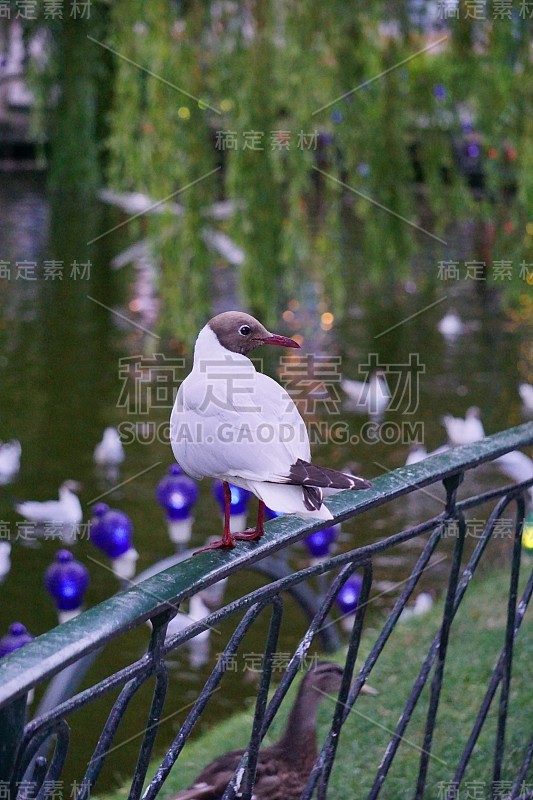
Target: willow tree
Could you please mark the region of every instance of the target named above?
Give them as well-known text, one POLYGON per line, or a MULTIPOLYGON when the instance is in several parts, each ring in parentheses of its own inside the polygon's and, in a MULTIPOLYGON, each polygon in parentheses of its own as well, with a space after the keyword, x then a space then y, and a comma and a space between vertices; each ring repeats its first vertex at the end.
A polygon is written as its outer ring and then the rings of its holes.
MULTIPOLYGON (((44 162, 45 142, 50 141, 49 185, 52 190, 90 195, 101 185, 102 178, 99 136, 103 133, 100 122, 102 85, 108 78, 106 60, 92 40, 103 38, 108 8, 100 2, 95 2, 89 12, 61 9, 60 15, 50 15, 43 0, 38 0, 28 20, 24 18, 24 9, 20 9, 27 43, 35 33, 41 34, 41 48, 45 49, 32 59, 30 47, 27 62, 27 76, 34 98, 31 122, 31 133, 38 145, 39 159, 44 162)), ((11 19, 17 18, 13 8, 11 19)))
POLYGON ((236 150, 227 150, 228 188, 231 195, 238 200, 238 208, 232 229, 236 239, 244 247, 245 260, 241 269, 240 286, 242 297, 252 312, 265 319, 267 323, 275 321, 283 274, 283 265, 281 261, 282 212, 282 181, 275 162, 275 153, 271 146, 271 135, 278 127, 280 109, 276 104, 276 81, 278 77, 273 39, 275 27, 275 3, 271 0, 252 0, 247 5, 250 25, 253 31, 251 39, 245 41, 242 26, 236 38, 232 69, 235 95, 235 109, 228 122, 238 134, 236 150))
MULTIPOLYGON (((486 20, 473 20, 464 0, 460 1, 458 19, 450 19, 437 35, 414 21, 407 0, 381 0, 366 6, 342 0, 320 5, 308 0, 243 0, 231 3, 154 0, 117 0, 111 5, 95 0, 92 22, 99 44, 90 41, 83 26, 50 24, 54 42, 53 79, 62 89, 53 127, 53 183, 94 187, 98 178, 96 146, 108 156, 108 180, 116 189, 145 192, 156 201, 172 197, 183 212, 149 215, 142 224, 158 265, 163 312, 161 325, 187 341, 209 312, 214 255, 205 248, 205 210, 217 199, 230 199, 235 213, 225 228, 245 252, 237 277, 244 306, 271 322, 287 299, 306 285, 342 313, 361 284, 393 291, 411 273, 416 252, 430 253, 434 263, 450 254, 439 243, 449 229, 474 219, 492 258, 531 261, 532 232, 527 219, 533 193, 530 149, 533 88, 531 75, 530 20, 515 14, 510 20, 491 18, 492 4, 486 4, 486 20), (110 135, 102 142, 101 83, 95 63, 96 53, 112 65, 110 135), (485 180, 482 192, 473 192, 459 151, 472 136, 485 180), (233 145, 222 146, 224 136, 231 134, 233 145)), ((527 284, 516 280, 503 287, 511 298, 527 284)), ((437 271, 417 277, 433 291, 437 271)), ((138 237, 140 223, 128 227, 138 237)))
POLYGON ((202 55, 202 38, 209 6, 193 3, 184 16, 178 17, 173 6, 164 0, 118 0, 113 7, 112 47, 118 53, 109 145, 111 156, 109 175, 113 186, 125 190, 143 191, 167 209, 167 203, 179 203, 183 213, 179 217, 171 210, 148 217, 148 237, 160 269, 160 292, 164 302, 161 326, 188 340, 208 315, 210 306, 211 258, 202 236, 204 222, 202 211, 212 204, 217 195, 214 154, 207 116, 209 107, 206 68, 202 55))

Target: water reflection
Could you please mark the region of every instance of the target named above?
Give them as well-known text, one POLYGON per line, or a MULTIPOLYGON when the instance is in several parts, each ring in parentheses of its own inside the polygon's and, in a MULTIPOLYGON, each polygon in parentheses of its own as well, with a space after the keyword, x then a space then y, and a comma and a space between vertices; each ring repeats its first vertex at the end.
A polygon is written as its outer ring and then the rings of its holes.
MULTIPOLYGON (((90 505, 105 489, 94 471, 93 452, 106 427, 130 422, 160 426, 167 423, 168 409, 156 408, 150 415, 132 415, 117 406, 122 387, 118 359, 142 353, 147 343, 141 331, 108 311, 116 306, 124 316, 134 316, 129 285, 135 276, 130 266, 113 272, 110 260, 135 238, 124 228, 90 245, 86 244, 117 223, 111 212, 85 199, 63 196, 48 202, 39 175, 6 176, 0 189, 2 254, 12 267, 11 279, 0 278, 0 439, 18 438, 22 446, 21 472, 13 483, 0 488, 0 518, 16 533, 15 499, 50 499, 67 477, 83 482, 81 498, 86 521, 91 516, 90 505), (16 261, 36 262, 37 281, 16 278, 16 261), (62 279, 45 278, 45 262, 63 264, 62 279), (91 263, 82 278, 81 265, 91 263)), ((285 322, 289 333, 301 336, 305 352, 340 358, 341 373, 356 380, 365 378, 358 369, 374 353, 374 365, 405 365, 413 353, 424 367, 415 381, 416 406, 412 414, 405 414, 405 406, 387 411, 385 422, 400 431, 406 422, 422 423, 424 444, 431 450, 445 441, 442 414, 463 415, 468 406, 479 405, 488 434, 521 421, 516 354, 520 345, 519 334, 507 331, 497 310, 460 285, 444 287, 434 280, 437 258, 431 248, 419 261, 413 282, 399 290, 387 285, 377 289, 358 277, 350 260, 347 267, 346 318, 328 330, 320 327, 319 291, 313 284, 304 285, 285 322), (464 335, 449 342, 437 331, 437 322, 452 303, 468 327, 464 335)), ((134 544, 140 554, 139 571, 173 552, 153 490, 172 458, 167 442, 149 437, 126 444, 122 478, 127 482, 105 499, 126 512, 134 520, 134 544)), ((35 635, 55 626, 55 612, 41 585, 44 572, 60 544, 48 540, 30 551, 13 542, 11 571, 0 588, 0 631, 19 618, 35 635)), ((314 449, 316 461, 372 477, 403 464, 409 451, 401 436, 386 444, 368 435, 368 419, 340 404, 337 416, 350 434, 350 442, 318 441, 314 449)), ((340 546, 345 549, 379 539, 440 511, 444 494, 433 487, 345 524, 340 546)), ((96 604, 119 587, 110 569, 86 540, 77 544, 76 555, 90 567, 92 581, 87 598, 88 605, 96 604)), ((102 655, 90 673, 93 680, 140 656, 149 633, 132 632, 102 655)), ((184 706, 188 690, 193 698, 208 672, 200 657, 195 674, 190 673, 187 654, 178 656, 171 680, 171 702, 184 706)), ((376 563, 377 582, 392 587, 407 574, 420 545, 415 541, 400 549, 391 560, 376 563)), ((193 544, 219 532, 220 519, 209 485, 202 486, 193 544)), ((216 271, 215 285, 221 289, 214 301, 217 312, 235 305, 235 282, 225 269, 216 271)), ((67 778, 77 777, 94 744, 90 735, 75 737, 67 778)), ((289 601, 283 648, 289 650, 303 631, 304 619, 289 601)), ((462 491, 474 491, 505 480, 489 467, 468 478, 462 491)), ((263 581, 251 572, 230 579, 224 599, 229 600, 263 581)), ((105 704, 79 712, 85 731, 96 732, 106 716, 105 704)), ((449 565, 436 561, 421 586, 435 592, 449 565)), ((393 589, 378 596, 368 613, 378 618, 395 596, 393 589)), ((225 623, 211 638, 211 653, 222 651, 231 626, 225 623)), ((234 694, 241 700, 254 692, 243 674, 235 678, 234 694)), ((123 746, 120 761, 126 772, 134 762, 137 741, 123 746)), ((229 699, 214 699, 204 723, 219 717, 229 699)), ((138 729, 138 711, 124 721, 123 740, 138 729)), ((329 423, 330 418, 318 401, 309 421, 329 423)), ((272 354, 263 353, 265 369, 275 375, 278 364, 272 354)), ((258 632, 247 638, 243 651, 260 650, 258 632)), ((152 338, 150 346, 172 357, 177 351, 152 338)), ((295 549, 295 565, 306 564, 302 550, 295 549)), ((104 788, 115 781, 111 768, 104 776, 104 788)), ((168 739, 175 720, 168 723, 161 740, 168 739)), ((142 692, 141 703, 148 702, 148 690, 142 692)))

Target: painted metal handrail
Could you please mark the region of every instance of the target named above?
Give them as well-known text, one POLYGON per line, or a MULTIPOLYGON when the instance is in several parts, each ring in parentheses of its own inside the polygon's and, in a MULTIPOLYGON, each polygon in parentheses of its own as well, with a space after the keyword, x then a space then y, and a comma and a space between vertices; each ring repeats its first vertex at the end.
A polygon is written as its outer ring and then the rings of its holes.
MULTIPOLYGON (((277 579, 187 627, 181 634, 165 640, 166 627, 181 602, 226 577, 294 543, 331 522, 318 524, 292 517, 279 517, 266 524, 264 537, 258 543, 243 543, 230 552, 208 551, 177 564, 116 595, 41 636, 0 661, 0 780, 20 781, 31 763, 39 800, 46 800, 45 779, 59 775, 68 745, 68 726, 64 719, 76 709, 115 688, 123 687, 94 753, 109 745, 121 717, 138 688, 152 675, 156 680, 150 717, 156 722, 143 738, 129 796, 135 800, 141 794, 163 705, 167 682, 164 656, 186 641, 237 611, 246 611, 225 649, 225 655, 234 651, 262 609, 270 606, 273 616, 265 654, 265 672, 258 694, 253 734, 244 761, 244 796, 251 796, 258 747, 302 661, 313 635, 318 631, 343 583, 358 568, 364 572, 362 593, 347 654, 344 679, 331 727, 303 797, 310 797, 314 791, 324 798, 340 730, 424 568, 450 521, 458 522, 458 533, 447 591, 442 626, 429 652, 402 716, 406 725, 433 667, 434 673, 423 748, 415 797, 423 797, 449 632, 456 611, 502 510, 515 501, 517 510, 506 640, 480 715, 457 772, 463 774, 497 686, 502 683, 498 729, 502 753, 495 755, 494 780, 500 775, 513 644, 531 594, 531 581, 517 609, 516 597, 524 505, 523 494, 533 481, 496 489, 458 502, 457 489, 464 473, 513 450, 533 444, 533 422, 490 436, 472 445, 457 448, 375 478, 372 489, 361 492, 342 492, 326 500, 336 524, 432 484, 444 482, 447 498, 444 513, 395 535, 277 579), (27 691, 149 619, 155 627, 146 656, 27 724, 22 736, 27 691), (372 583, 372 559, 376 553, 428 532, 432 534, 368 657, 352 684, 354 666, 364 618, 366 602, 372 583), (279 603, 281 593, 317 575, 336 571, 330 588, 268 706, 266 700, 270 680, 269 665, 281 619, 279 603), (460 569, 465 533, 463 512, 489 501, 499 501, 465 570, 460 569), (31 760, 51 734, 57 737, 54 755, 49 767, 31 760)), ((145 794, 147 800, 155 797, 224 672, 218 663, 145 794)), ((378 772, 370 797, 377 797, 396 752, 402 733, 397 729, 378 772)), ((100 770, 93 767, 86 776, 89 787, 93 786, 100 770)), ((232 798, 238 789, 235 778, 223 796, 232 798)), ((85 800, 89 790, 80 789, 77 800, 85 800)))

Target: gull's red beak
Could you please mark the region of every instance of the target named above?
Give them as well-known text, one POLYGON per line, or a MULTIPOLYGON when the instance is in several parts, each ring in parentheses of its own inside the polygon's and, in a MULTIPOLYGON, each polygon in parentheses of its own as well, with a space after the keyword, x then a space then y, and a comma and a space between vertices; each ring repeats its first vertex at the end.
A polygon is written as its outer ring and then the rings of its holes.
POLYGON ((271 334, 269 337, 262 340, 262 344, 268 344, 285 347, 294 348, 300 348, 300 346, 297 342, 290 338, 275 334, 271 334))

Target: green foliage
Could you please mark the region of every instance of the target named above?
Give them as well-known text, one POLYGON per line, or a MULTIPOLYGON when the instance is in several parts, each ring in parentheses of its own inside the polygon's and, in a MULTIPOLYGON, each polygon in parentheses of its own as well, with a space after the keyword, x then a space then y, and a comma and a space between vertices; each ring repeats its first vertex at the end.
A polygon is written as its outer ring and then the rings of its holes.
POLYGON ((251 312, 264 319, 267 324, 275 321, 278 315, 275 300, 279 297, 284 267, 280 259, 283 211, 282 178, 270 138, 279 121, 279 110, 276 106, 276 86, 273 3, 268 0, 249 4, 253 11, 256 34, 252 42, 245 46, 241 36, 236 43, 234 77, 239 90, 231 125, 238 131, 249 134, 238 151, 228 151, 228 189, 231 195, 239 199, 240 203, 233 227, 235 238, 245 247, 245 262, 241 271, 241 287, 243 300, 250 308, 251 312), (261 133, 256 143, 252 131, 261 133))
MULTIPOLYGON (((31 125, 32 134, 41 144, 50 137, 51 149, 49 183, 52 190, 82 194, 94 192, 101 183, 99 144, 97 140, 98 87, 101 76, 100 55, 88 37, 99 37, 105 15, 99 3, 94 3, 91 15, 78 17, 65 13, 61 18, 48 20, 47 59, 29 60, 28 79, 36 100, 31 125)), ((28 34, 35 31, 44 13, 43 0, 35 9, 36 22, 28 22, 28 34)), ((44 160, 44 148, 40 154, 44 160)))
POLYGON ((153 0, 149 2, 124 0, 113 5, 113 48, 127 58, 118 61, 111 124, 109 177, 113 185, 124 190, 143 191, 155 199, 179 203, 184 212, 177 220, 171 212, 149 217, 148 230, 155 256, 160 263, 160 289, 164 302, 161 326, 182 339, 189 340, 208 315, 210 295, 210 257, 202 237, 204 222, 202 211, 216 198, 216 176, 204 177, 215 168, 205 105, 199 101, 207 96, 205 72, 201 57, 201 37, 205 22, 203 5, 195 4, 184 18, 178 19, 167 0, 153 0), (131 60, 145 69, 137 68, 131 60))
MULTIPOLYGON (((473 724, 504 639, 509 573, 501 569, 473 579, 452 626, 428 778, 429 796, 437 798, 442 792, 442 782, 450 781, 473 724)), ((360 696, 341 733, 337 755, 328 790, 328 798, 343 800, 347 797, 366 797, 425 654, 441 622, 442 608, 442 602, 426 615, 397 626, 367 682, 379 691, 378 697, 360 696)), ((247 746, 253 716, 253 699, 252 695, 242 701, 247 710, 235 709, 235 714, 188 745, 162 790, 161 798, 173 797, 177 791, 191 784, 198 773, 214 758, 230 749, 247 746)), ((531 703, 530 671, 531 632, 525 621, 520 631, 514 652, 503 780, 510 780, 515 776, 524 754, 524 744, 529 735, 527 709, 531 703)), ((384 787, 384 797, 411 797, 416 781, 430 689, 426 685, 384 787)), ((466 794, 475 781, 484 782, 481 798, 491 797, 489 786, 494 749, 498 702, 497 693, 475 749, 460 792, 466 794)), ((271 744, 280 737, 295 691, 293 687, 265 740, 265 745, 271 744)), ((318 740, 323 742, 334 708, 333 700, 325 700, 320 707, 318 740)), ((374 643, 377 632, 368 629, 362 636, 359 665, 374 643)), ((129 783, 107 797, 114 800, 124 797, 129 783)), ((528 570, 524 569, 521 592, 525 584, 528 570)), ((157 769, 158 763, 154 763, 150 775, 157 769)), ((337 661, 344 663, 340 653, 337 661)))
MULTIPOLYGON (((164 312, 161 325, 186 341, 209 312, 212 256, 204 244, 205 210, 214 200, 229 196, 237 208, 227 230, 246 253, 239 277, 243 305, 269 323, 304 280, 317 283, 319 294, 335 304, 339 315, 347 299, 346 286, 357 280, 389 288, 411 274, 414 256, 436 244, 424 231, 441 238, 453 227, 473 220, 486 237, 484 248, 492 259, 531 260, 532 235, 525 229, 533 198, 531 151, 533 97, 529 19, 495 19, 473 20, 464 2, 438 41, 419 32, 409 19, 407 2, 360 4, 339 0, 320 5, 308 0, 254 0, 229 4, 133 0, 117 0, 112 5, 96 2, 100 18, 112 20, 100 37, 115 53, 107 53, 87 40, 84 26, 50 25, 56 49, 46 80, 60 82, 62 93, 54 124, 53 183, 95 186, 98 177, 95 114, 102 91, 95 78, 95 51, 113 63, 107 153, 109 182, 118 190, 146 192, 157 201, 174 193, 185 213, 177 220, 169 215, 148 218, 148 233, 159 261, 164 312), (469 135, 480 147, 485 183, 481 195, 472 190, 457 155, 469 135), (221 149, 218 133, 233 132, 235 148, 221 149), (464 134, 464 117, 470 118, 476 131, 464 134), (250 146, 251 131, 259 132, 258 147, 250 146), (202 178, 218 166, 220 174, 202 178)), ((503 286, 512 300, 521 296, 523 280, 503 286)), ((37 117, 44 120, 46 104, 38 93, 37 117)))

